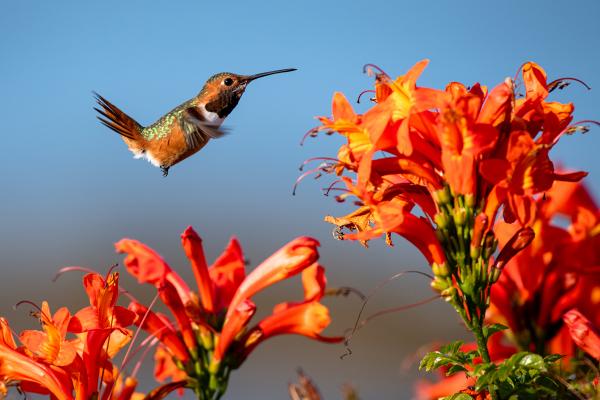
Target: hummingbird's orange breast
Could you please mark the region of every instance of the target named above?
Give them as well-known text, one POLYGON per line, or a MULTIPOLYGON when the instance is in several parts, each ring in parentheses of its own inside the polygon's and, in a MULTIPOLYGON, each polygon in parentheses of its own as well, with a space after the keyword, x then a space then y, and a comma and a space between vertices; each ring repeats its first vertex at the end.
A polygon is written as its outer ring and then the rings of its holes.
POLYGON ((178 122, 174 122, 171 127, 170 132, 165 136, 159 139, 148 141, 145 147, 146 153, 143 155, 153 164, 160 167, 169 167, 181 161, 195 153, 205 146, 208 141, 198 141, 195 146, 190 146, 185 133, 178 122))

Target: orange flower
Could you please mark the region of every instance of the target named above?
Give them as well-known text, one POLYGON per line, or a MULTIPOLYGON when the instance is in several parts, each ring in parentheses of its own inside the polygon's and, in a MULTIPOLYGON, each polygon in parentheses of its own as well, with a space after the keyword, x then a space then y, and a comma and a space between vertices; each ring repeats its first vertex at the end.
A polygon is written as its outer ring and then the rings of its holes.
POLYGON ((564 314, 563 319, 569 330, 572 338, 578 346, 595 359, 600 361, 600 331, 578 310, 574 309, 564 314))
POLYGON ((64 307, 60 309, 52 316, 48 303, 44 301, 41 308, 39 315, 43 331, 29 330, 23 331, 20 336, 20 341, 24 344, 26 353, 48 364, 59 366, 65 366, 71 364, 75 358, 76 354, 76 346, 72 340, 66 340, 65 337, 71 317, 69 311, 64 307))
POLYGON ((162 259, 158 254, 141 243, 125 238, 115 245, 117 250, 127 254, 125 264, 129 272, 141 282, 149 283, 157 288, 161 299, 175 317, 176 325, 169 321, 167 317, 153 313, 137 302, 132 302, 129 307, 137 316, 136 323, 160 340, 161 344, 156 354, 157 366, 155 372, 160 380, 170 377, 179 382, 189 377, 202 390, 213 393, 226 384, 230 369, 238 367, 258 343, 273 335, 287 333, 295 333, 323 341, 339 341, 343 338, 321 337, 321 332, 328 326, 330 321, 326 307, 319 303, 325 289, 324 269, 316 264, 318 241, 305 237, 297 238, 277 251, 246 276, 242 251, 237 240, 232 239, 222 255, 209 267, 205 259, 201 237, 189 226, 182 235, 182 244, 192 267, 198 288, 198 295, 189 289, 183 281, 162 259), (299 304, 285 303, 275 308, 273 315, 264 319, 253 328, 247 329, 256 308, 250 298, 266 287, 300 273, 304 274, 305 300, 299 304))
POLYGON ((123 307, 116 305, 118 294, 118 281, 119 275, 116 273, 109 274, 106 280, 98 274, 91 273, 84 276, 83 280, 83 284, 90 301, 90 306, 80 310, 74 315, 69 324, 69 331, 79 333, 80 339, 85 340, 85 332, 94 329, 103 329, 120 328, 114 330, 111 335, 107 352, 112 357, 131 340, 132 333, 124 327, 131 326, 135 318, 135 314, 123 307))
POLYGON ((38 310, 35 314, 40 321, 43 330, 24 330, 19 336, 22 346, 17 348, 6 319, 0 318, 0 381, 4 387, 11 385, 18 386, 19 390, 26 393, 49 394, 56 399, 84 399, 112 397, 125 400, 134 397, 135 379, 129 377, 122 388, 115 388, 117 373, 111 359, 115 354, 129 339, 131 335, 127 328, 133 321, 134 314, 126 309, 116 305, 118 293, 118 274, 114 273, 107 276, 106 280, 96 273, 89 273, 82 279, 91 305, 79 311, 72 317, 67 308, 60 308, 53 316, 46 301, 39 308, 32 303, 38 310), (68 338, 68 334, 76 334, 75 338, 68 338))
MULTIPOLYGON (((4 318, 0 318, 0 380, 5 386, 13 382, 27 382, 36 385, 39 393, 50 393, 60 400, 72 400, 72 386, 69 378, 52 367, 41 362, 36 361, 30 357, 18 351, 8 323, 4 318), (44 388, 47 392, 43 392, 44 388)), ((51 353, 57 354, 56 347, 54 347, 51 353)))
MULTIPOLYGON (((595 311, 600 304, 600 296, 593 296, 596 292, 600 293, 600 271, 597 266, 600 258, 597 236, 592 233, 598 226, 600 212, 585 188, 578 184, 557 182, 545 197, 535 203, 537 217, 532 226, 536 236, 529 246, 507 262, 498 282, 492 287, 491 304, 489 320, 509 325, 518 345, 524 350, 536 350, 541 353, 555 352, 568 355, 574 355, 574 346, 566 331, 562 329, 563 315, 575 307, 590 315, 598 315, 595 311), (556 216, 568 217, 571 225, 566 229, 555 224, 556 216)), ((498 223, 495 232, 502 246, 518 231, 518 226, 498 223)), ((600 317, 595 318, 594 323, 600 324, 600 317)))
MULTIPOLYGON (((545 72, 534 63, 526 63, 522 69, 527 96, 519 98, 518 84, 508 79, 490 90, 476 83, 469 89, 459 82, 449 83, 444 91, 416 86, 416 80, 428 63, 422 60, 405 75, 395 80, 376 67, 374 105, 363 114, 356 114, 341 93, 334 94, 332 118, 320 117, 322 126, 315 129, 342 134, 348 141, 339 150, 337 159, 329 159, 313 172, 338 174, 339 178, 327 191, 340 189, 339 202, 356 196, 358 208, 341 217, 326 216, 325 220, 336 225, 336 234, 339 238, 357 240, 364 244, 376 237, 384 235, 388 244, 392 245, 391 234, 398 234, 417 246, 433 269, 437 279, 431 285, 458 309, 470 310, 463 316, 468 320, 483 318, 484 310, 477 310, 489 295, 489 288, 498 278, 502 268, 493 268, 490 258, 499 243, 494 236, 497 215, 501 209, 508 224, 518 221, 525 230, 515 245, 521 245, 533 237, 528 227, 536 220, 539 209, 536 199, 559 181, 574 182, 584 178, 585 172, 557 173, 548 154, 564 133, 572 131, 572 105, 546 101, 554 83, 547 84, 545 72), (479 214, 487 222, 476 227, 476 218, 479 214), (334 187, 340 181, 346 188, 334 187)), ((523 248, 502 251, 503 259, 523 248)), ((500 240, 501 245, 507 244, 507 240, 500 240)))
POLYGON ((468 91, 460 83, 451 83, 446 90, 451 94, 451 98, 442 106, 437 129, 441 145, 443 170, 449 186, 455 194, 475 194, 477 189, 476 163, 486 151, 491 150, 499 137, 499 133, 496 128, 498 116, 503 116, 510 107, 512 96, 512 86, 506 82, 501 84, 492 91, 486 99, 481 87, 477 84, 468 91))

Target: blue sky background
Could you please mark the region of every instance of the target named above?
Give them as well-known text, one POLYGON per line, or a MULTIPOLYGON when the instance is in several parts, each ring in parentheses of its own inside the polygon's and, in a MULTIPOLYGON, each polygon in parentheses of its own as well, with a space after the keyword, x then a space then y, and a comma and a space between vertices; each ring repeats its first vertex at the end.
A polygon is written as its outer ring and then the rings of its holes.
MULTIPOLYGON (((593 90, 574 85, 552 96, 559 101, 575 101, 577 119, 600 119, 600 2, 573 1, 556 6, 544 1, 382 2, 173 2, 161 1, 43 2, 21 1, 0 4, 0 159, 0 300, 0 313, 15 321, 16 328, 33 325, 22 308, 14 312, 11 305, 24 298, 39 302, 49 298, 56 306, 84 300, 77 275, 50 284, 54 271, 62 265, 87 265, 101 270, 122 259, 113 252, 112 243, 125 236, 142 240, 158 250, 187 277, 191 277, 178 244, 180 231, 192 224, 204 237, 210 259, 216 256, 231 234, 238 235, 253 266, 294 236, 308 234, 322 240, 322 259, 333 285, 353 285, 366 292, 395 272, 415 266, 426 270, 421 256, 401 241, 391 250, 376 242, 368 251, 355 244, 334 241, 323 215, 340 215, 347 209, 320 194, 321 183, 305 181, 294 198, 290 192, 301 162, 308 157, 334 155, 341 141, 330 136, 308 141, 303 148, 298 145, 301 135, 316 124, 314 115, 329 115, 332 92, 341 91, 351 98, 371 85, 372 79, 361 73, 363 63, 376 63, 392 75, 400 75, 423 57, 432 60, 418 83, 442 89, 449 80, 494 85, 516 72, 527 59, 542 64, 550 78, 572 76, 585 80, 593 90), (118 136, 96 122, 91 91, 95 89, 143 124, 149 124, 171 108, 197 94, 207 77, 221 70, 245 74, 296 66, 297 72, 265 78, 252 84, 226 123, 232 134, 207 146, 200 153, 172 168, 168 179, 144 161, 134 160, 118 136)), ((281 398, 298 365, 314 376, 328 399, 335 399, 343 382, 355 382, 364 398, 410 398, 415 366, 407 371, 400 366, 415 348, 435 339, 449 340, 460 337, 462 331, 449 307, 440 303, 379 319, 356 338, 353 357, 340 361, 341 347, 331 347, 297 338, 278 338, 260 348, 244 368, 232 375, 230 398, 281 398)), ((587 181, 598 194, 598 127, 585 136, 565 137, 554 151, 554 157, 569 167, 591 171, 587 181)), ((370 307, 375 309, 408 303, 431 295, 426 282, 415 277, 391 284, 370 307)), ((351 325, 360 303, 353 299, 331 301, 337 332, 351 325)), ((289 298, 289 286, 272 289, 262 300, 263 307, 289 298)))

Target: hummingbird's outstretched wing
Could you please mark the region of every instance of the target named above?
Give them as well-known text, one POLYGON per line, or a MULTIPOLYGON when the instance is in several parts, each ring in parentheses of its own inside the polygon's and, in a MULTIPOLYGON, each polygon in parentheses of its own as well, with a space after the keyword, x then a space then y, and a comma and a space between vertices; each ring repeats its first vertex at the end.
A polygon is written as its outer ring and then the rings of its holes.
POLYGON ((197 149, 203 146, 208 140, 222 137, 226 132, 216 124, 205 121, 203 116, 196 107, 191 107, 184 110, 180 115, 179 122, 185 134, 185 138, 189 149, 197 149))

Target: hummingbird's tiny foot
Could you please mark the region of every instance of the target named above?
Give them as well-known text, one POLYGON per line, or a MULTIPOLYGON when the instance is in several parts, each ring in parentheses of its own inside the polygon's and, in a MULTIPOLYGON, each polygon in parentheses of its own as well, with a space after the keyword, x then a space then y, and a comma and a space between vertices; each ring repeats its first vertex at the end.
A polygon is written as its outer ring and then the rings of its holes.
POLYGON ((160 168, 163 174, 163 178, 164 177, 168 176, 169 167, 163 167, 161 166, 160 168))

